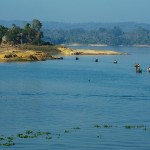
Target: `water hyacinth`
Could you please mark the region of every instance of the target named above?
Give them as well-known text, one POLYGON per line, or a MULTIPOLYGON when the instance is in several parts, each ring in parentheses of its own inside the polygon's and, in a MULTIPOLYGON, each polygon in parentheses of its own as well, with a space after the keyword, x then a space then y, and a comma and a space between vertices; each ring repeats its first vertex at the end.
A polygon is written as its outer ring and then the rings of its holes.
MULTIPOLYGON (((40 137, 47 140, 51 140, 53 139, 52 135, 57 137, 55 138, 59 139, 61 136, 61 134, 60 133, 54 134, 50 133, 52 132, 46 131, 37 131, 31 130, 27 130, 23 133, 19 133, 15 135, 11 136, 7 136, 1 135, 0 138, 0 146, 5 146, 9 147, 10 146, 14 146, 15 144, 14 140, 19 139, 26 140, 24 139, 28 139, 32 140, 31 139, 40 137)), ((149 128, 144 125, 125 125, 119 128, 132 129, 143 129, 145 131, 150 131, 150 128, 149 128)), ((92 127, 97 128, 101 129, 100 130, 112 128, 116 130, 120 127, 119 126, 115 126, 108 124, 101 125, 97 124, 96 124, 92 127)), ((74 127, 69 130, 66 129, 62 134, 65 133, 63 134, 69 133, 67 134, 71 133, 70 134, 74 131, 80 130, 82 128, 78 127, 74 127)), ((96 135, 96 138, 100 138, 100 135, 96 135)))

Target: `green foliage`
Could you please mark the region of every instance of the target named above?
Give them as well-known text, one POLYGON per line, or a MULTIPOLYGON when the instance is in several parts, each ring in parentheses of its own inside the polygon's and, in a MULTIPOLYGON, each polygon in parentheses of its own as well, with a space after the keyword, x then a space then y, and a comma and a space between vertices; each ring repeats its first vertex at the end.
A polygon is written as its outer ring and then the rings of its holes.
POLYGON ((42 28, 42 24, 39 20, 35 19, 34 19, 30 25, 30 23, 26 23, 22 29, 14 24, 13 23, 11 28, 7 28, 3 26, 0 25, 0 42, 14 44, 31 44, 40 46, 41 45, 52 45, 49 43, 58 44, 69 44, 73 43, 84 44, 104 44, 112 46, 127 45, 150 45, 150 30, 140 27, 136 29, 125 32, 118 26, 114 26, 114 27, 110 29, 102 28, 96 29, 86 30, 82 28, 77 28, 65 30, 60 29, 50 30, 41 30, 42 28), (44 32, 44 37, 43 35, 44 32))
POLYGON ((63 30, 44 30, 44 35, 45 35, 44 39, 49 42, 55 44, 68 44, 72 43, 85 44, 103 44, 115 46, 122 45, 133 45, 137 44, 142 45, 150 45, 150 31, 141 27, 131 31, 127 32, 123 32, 121 28, 118 26, 113 27, 115 28, 110 29, 100 28, 97 30, 85 30, 81 28, 77 29, 63 30))
MULTIPOLYGON (((56 138, 58 139, 66 137, 63 135, 71 134, 75 135, 74 132, 76 132, 78 129, 78 133, 80 131, 82 132, 85 129, 83 128, 82 127, 82 131, 80 130, 81 128, 79 127, 75 127, 68 130, 67 129, 63 131, 60 135, 60 133, 55 133, 47 131, 26 130, 25 132, 9 136, 0 135, 0 147, 10 147, 19 144, 18 142, 20 141, 22 143, 26 140, 30 141, 39 138, 38 141, 41 140, 56 140, 56 138), (17 140, 17 144, 16 142, 17 140)), ((132 134, 132 130, 137 130, 141 129, 145 131, 145 132, 149 132, 150 130, 150 128, 144 125, 126 125, 124 126, 119 126, 122 128, 127 130, 128 129, 132 134)), ((101 131, 104 133, 104 130, 112 130, 113 132, 117 132, 118 126, 115 126, 108 124, 101 125, 97 124, 92 127, 97 128, 96 130, 101 131)), ((96 134, 96 138, 102 138, 102 136, 98 134, 100 132, 96 132, 97 136, 96 134)), ((88 135, 87 133, 87 136, 91 136, 90 134, 88 135)), ((87 132, 87 128, 86 127, 86 130, 87 132)), ((91 126, 90 128, 89 128, 91 130, 91 126)), ((119 130, 120 132, 120 129, 119 130)), ((94 132, 95 134, 95 131, 94 132)))
POLYGON ((41 27, 42 27, 42 23, 40 21, 36 19, 35 18, 32 22, 32 28, 37 31, 40 31, 41 27))
POLYGON ((0 42, 1 42, 3 37, 6 33, 8 29, 9 28, 3 27, 5 26, 0 25, 0 42))
MULTIPOLYGON (((5 42, 7 43, 14 44, 28 44, 28 43, 36 45, 45 44, 44 40, 43 42, 42 40, 43 36, 43 32, 40 31, 42 27, 42 23, 39 20, 35 19, 32 21, 32 25, 31 25, 28 23, 26 23, 23 29, 19 27, 14 24, 12 24, 12 28, 9 28, 9 29, 3 26, 0 26, 0 43, 3 42, 4 42, 3 37, 5 37, 5 42)), ((49 44, 51 43, 46 43, 49 44)))

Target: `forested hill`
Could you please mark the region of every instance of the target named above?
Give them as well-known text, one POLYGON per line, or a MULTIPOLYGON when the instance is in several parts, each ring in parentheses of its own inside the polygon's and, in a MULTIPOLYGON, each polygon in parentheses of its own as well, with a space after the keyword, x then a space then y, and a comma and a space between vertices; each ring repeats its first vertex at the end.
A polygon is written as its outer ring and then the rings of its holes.
MULTIPOLYGON (((15 44, 18 38, 18 42, 22 41, 19 39, 23 38, 22 42, 29 41, 30 39, 30 43, 43 43, 43 41, 46 41, 46 43, 57 44, 70 44, 74 43, 83 44, 103 44, 115 46, 122 45, 150 45, 150 24, 130 23, 69 23, 47 22, 42 22, 42 27, 40 32, 41 34, 39 39, 37 38, 39 35, 34 29, 30 28, 30 22, 29 23, 22 21, 0 21, 0 24, 2 29, 0 30, 4 31, 5 28, 6 30, 7 40, 8 39, 10 38, 9 42, 10 41, 14 41, 13 37, 8 35, 8 33, 13 30, 8 30, 6 29, 10 26, 12 27, 12 23, 16 28, 11 28, 14 30, 17 29, 17 33, 22 33, 22 37, 20 37, 20 34, 14 35, 16 39, 15 44), (27 34, 26 26, 28 25, 29 26, 28 28, 32 30, 34 34, 35 39, 34 37, 26 38, 30 35, 31 36, 32 34, 27 34), (19 30, 23 27, 24 30, 19 30)), ((4 35, 2 31, 1 33, 1 40, 4 35)))
MULTIPOLYGON (((150 30, 150 24, 142 23, 129 22, 115 23, 96 23, 92 22, 86 23, 72 23, 56 22, 41 21, 42 23, 42 28, 44 29, 53 30, 57 29, 68 30, 73 29, 82 28, 86 30, 96 30, 100 28, 103 28, 110 29, 116 26, 118 26, 125 32, 127 32, 135 29, 139 27, 140 27, 150 30)), ((32 21, 17 21, 19 20, 8 21, 0 20, 0 25, 1 25, 5 26, 9 28, 13 25, 12 24, 18 25, 16 26, 24 27, 24 26, 27 22, 31 24, 32 21)))
POLYGON ((118 26, 116 26, 110 29, 105 28, 101 28, 93 30, 86 30, 82 28, 76 29, 63 30, 59 29, 55 30, 44 30, 44 40, 53 44, 70 44, 74 43, 83 44, 102 44, 114 46, 118 46, 122 45, 126 46, 139 45, 150 45, 150 30, 140 27, 139 27, 127 32, 125 32, 118 26))

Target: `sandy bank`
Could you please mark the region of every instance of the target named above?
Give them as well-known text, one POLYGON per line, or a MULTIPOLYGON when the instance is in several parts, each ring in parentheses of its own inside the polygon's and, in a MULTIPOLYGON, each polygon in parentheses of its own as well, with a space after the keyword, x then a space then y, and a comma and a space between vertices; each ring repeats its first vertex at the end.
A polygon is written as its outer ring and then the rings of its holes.
POLYGON ((0 62, 4 62, 19 61, 43 61, 49 59, 61 59, 58 57, 54 57, 49 55, 48 53, 40 51, 28 50, 27 51, 21 50, 1 50, 0 53, 0 62))
MULTIPOLYGON (((52 56, 53 52, 50 46, 48 49, 49 50, 43 50, 43 47, 37 47, 42 50, 24 50, 10 49, 6 49, 0 50, 0 62, 17 61, 43 61, 49 59, 62 59, 62 57, 52 56)), ((68 55, 66 56, 75 55, 121 55, 124 54, 119 52, 108 50, 87 50, 81 49, 75 50, 65 47, 61 46, 57 46, 55 49, 55 54, 57 51, 57 54, 62 55, 68 55)))
POLYGON ((88 49, 90 50, 80 49, 74 50, 67 48, 63 47, 59 47, 58 50, 62 53, 60 54, 67 55, 121 55, 125 53, 123 53, 110 50, 92 50, 88 49))

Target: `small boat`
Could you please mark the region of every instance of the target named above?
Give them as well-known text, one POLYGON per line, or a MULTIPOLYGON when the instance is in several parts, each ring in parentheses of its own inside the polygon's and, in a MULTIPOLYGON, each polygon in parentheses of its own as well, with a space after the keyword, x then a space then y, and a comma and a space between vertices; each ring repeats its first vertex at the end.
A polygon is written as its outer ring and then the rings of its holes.
POLYGON ((79 57, 76 57, 75 60, 79 60, 79 57))
POLYGON ((134 66, 135 68, 139 68, 140 66, 140 64, 135 64, 134 66))
POLYGON ((150 67, 148 67, 147 71, 150 73, 150 67))
POLYGON ((98 59, 95 59, 95 62, 98 62, 98 59))
POLYGON ((117 60, 114 60, 114 64, 117 64, 118 63, 117 60))
POLYGON ((137 74, 138 73, 142 73, 142 69, 139 67, 137 68, 136 69, 137 74))

